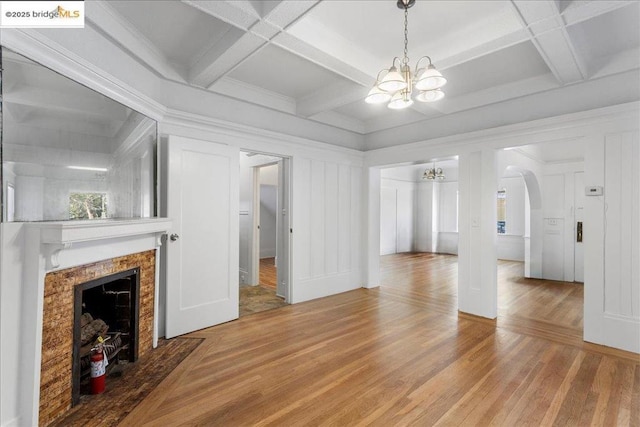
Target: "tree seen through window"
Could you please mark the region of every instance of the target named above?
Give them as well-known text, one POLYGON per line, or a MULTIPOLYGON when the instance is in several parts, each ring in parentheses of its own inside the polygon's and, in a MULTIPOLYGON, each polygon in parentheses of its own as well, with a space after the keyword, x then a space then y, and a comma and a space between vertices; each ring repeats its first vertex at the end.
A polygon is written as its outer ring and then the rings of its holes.
POLYGON ((71 193, 69 197, 69 219, 94 219, 107 218, 107 197, 106 193, 71 193))

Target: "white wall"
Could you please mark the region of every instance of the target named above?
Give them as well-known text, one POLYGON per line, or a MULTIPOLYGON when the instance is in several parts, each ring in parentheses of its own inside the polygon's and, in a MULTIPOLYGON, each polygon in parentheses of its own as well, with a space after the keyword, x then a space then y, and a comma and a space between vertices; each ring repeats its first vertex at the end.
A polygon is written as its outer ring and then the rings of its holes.
POLYGON ((497 253, 498 259, 517 261, 524 261, 525 209, 527 195, 524 180, 521 175, 516 177, 505 177, 500 179, 498 185, 498 190, 506 190, 506 234, 497 234, 497 253))
POLYGON ((438 210, 437 217, 434 217, 434 228, 433 233, 436 238, 435 252, 447 254, 458 254, 458 181, 453 182, 437 182, 433 185, 439 189, 435 193, 439 196, 436 200, 436 205, 438 210))
POLYGON ((445 169, 446 181, 428 181, 422 179, 424 169, 432 164, 418 166, 414 165, 391 168, 381 170, 380 216, 380 255, 415 251, 457 254, 458 246, 457 218, 458 198, 457 168, 453 167, 445 169))
POLYGON ((422 181, 417 184, 416 195, 415 250, 419 252, 435 252, 434 227, 434 220, 437 221, 437 215, 434 219, 434 206, 437 206, 436 196, 434 194, 434 183, 430 181, 422 181))
POLYGON ((292 250, 295 284, 291 297, 292 302, 299 302, 361 287, 362 281, 360 266, 361 259, 361 223, 362 167, 358 162, 345 161, 343 156, 337 156, 331 159, 298 156, 293 158, 293 231, 294 238, 292 250))
POLYGON ((240 194, 239 206, 239 284, 257 284, 257 279, 252 276, 251 260, 252 242, 253 212, 253 198, 254 170, 251 166, 251 160, 245 153, 241 152, 239 158, 239 163, 240 167, 239 172, 239 196, 240 194))
POLYGON ((640 160, 639 137, 636 119, 635 125, 625 132, 615 128, 592 133, 586 143, 584 182, 586 186, 603 186, 604 196, 585 197, 584 245, 585 249, 585 314, 584 322, 585 340, 640 353, 640 246, 640 209, 640 160))
POLYGON ((409 252, 414 251, 415 230, 416 188, 416 184, 412 182, 399 180, 391 178, 381 178, 381 194, 380 241, 380 254, 383 255, 396 253, 409 252))
MULTIPOLYGON (((278 190, 277 186, 260 184, 260 258, 272 258, 276 256, 276 222, 277 202, 278 190)), ((261 176, 263 168, 261 168, 261 176)))

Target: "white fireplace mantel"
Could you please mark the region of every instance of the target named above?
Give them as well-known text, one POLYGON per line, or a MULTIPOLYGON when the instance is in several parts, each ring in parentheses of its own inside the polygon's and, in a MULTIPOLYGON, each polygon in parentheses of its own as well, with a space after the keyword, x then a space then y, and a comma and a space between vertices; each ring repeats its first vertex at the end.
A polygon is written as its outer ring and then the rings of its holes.
MULTIPOLYGON (((121 244, 128 245, 132 249, 130 244, 138 237, 146 236, 158 239, 171 227, 171 221, 165 218, 150 218, 148 219, 127 219, 41 222, 29 223, 27 227, 38 231, 42 255, 46 257, 46 271, 80 265, 88 262, 87 257, 92 257, 90 253, 82 254, 76 250, 78 256, 61 259, 61 250, 68 254, 70 249, 79 248, 86 251, 90 247, 100 247, 105 250, 98 250, 93 256, 96 260, 105 259, 109 254, 100 253, 112 246, 121 244)), ((118 253, 122 253, 122 249, 112 247, 118 253)), ((156 246, 160 246, 161 242, 157 240, 156 246)))
POLYGON ((161 238, 172 226, 171 220, 164 218, 147 218, 145 219, 127 219, 41 222, 25 223, 22 301, 22 311, 23 333, 21 337, 21 388, 19 394, 19 411, 25 425, 37 425, 38 423, 44 289, 45 275, 50 272, 150 250, 156 250, 156 266, 153 347, 157 345, 157 334, 159 275, 159 259, 158 252, 162 243, 161 238))

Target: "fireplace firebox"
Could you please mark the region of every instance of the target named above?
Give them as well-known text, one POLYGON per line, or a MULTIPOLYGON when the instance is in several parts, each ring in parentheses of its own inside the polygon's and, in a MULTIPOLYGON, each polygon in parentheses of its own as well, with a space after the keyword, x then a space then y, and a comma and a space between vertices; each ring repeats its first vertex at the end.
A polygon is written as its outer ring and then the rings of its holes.
POLYGON ((74 310, 72 376, 72 405, 79 403, 81 394, 85 392, 89 377, 91 351, 99 336, 105 339, 104 352, 109 361, 107 372, 121 361, 136 362, 138 355, 140 268, 133 268, 83 283, 74 287, 74 310))

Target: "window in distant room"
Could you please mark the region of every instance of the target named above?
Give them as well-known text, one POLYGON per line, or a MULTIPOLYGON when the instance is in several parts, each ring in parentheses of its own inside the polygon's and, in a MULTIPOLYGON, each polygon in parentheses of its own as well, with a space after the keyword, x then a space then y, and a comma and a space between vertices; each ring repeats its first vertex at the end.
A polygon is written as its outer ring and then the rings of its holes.
POLYGON ((497 192, 497 234, 506 234, 506 190, 502 189, 497 192))
POLYGON ((92 219, 107 218, 107 193, 79 193, 71 193, 69 197, 69 219, 92 219))

